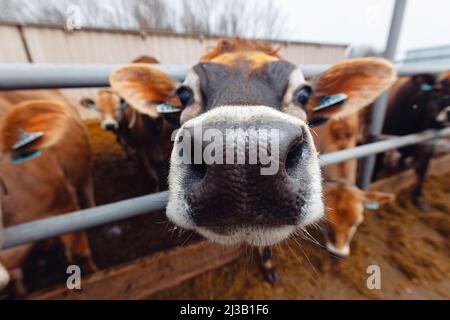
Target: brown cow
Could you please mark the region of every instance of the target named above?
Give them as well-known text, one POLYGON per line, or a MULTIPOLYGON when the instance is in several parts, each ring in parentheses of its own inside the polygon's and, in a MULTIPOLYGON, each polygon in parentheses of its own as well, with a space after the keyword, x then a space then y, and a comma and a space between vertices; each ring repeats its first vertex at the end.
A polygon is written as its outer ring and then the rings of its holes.
MULTIPOLYGON (((142 112, 157 115, 157 105, 162 102, 179 108, 181 129, 176 132, 169 176, 169 199, 167 214, 170 220, 182 227, 195 230, 212 240, 224 244, 246 243, 256 246, 265 246, 277 243, 293 234, 296 230, 321 218, 323 213, 322 184, 316 149, 307 123, 309 119, 317 117, 333 119, 353 114, 371 102, 395 80, 395 70, 389 62, 376 58, 355 59, 341 62, 326 71, 311 82, 307 82, 298 67, 284 60, 270 44, 237 39, 232 41, 223 40, 190 70, 182 85, 158 69, 146 64, 132 64, 121 68, 111 75, 110 84, 131 106, 142 112), (269 153, 276 158, 271 164, 279 165, 279 170, 271 174, 263 175, 263 162, 240 164, 236 162, 222 164, 203 159, 198 163, 195 154, 211 149, 202 137, 188 135, 193 131, 212 129, 209 134, 218 132, 227 138, 227 130, 246 130, 251 128, 261 135, 268 129, 272 128, 279 133, 278 141, 262 137, 261 152, 278 148, 277 152, 269 153), (345 92, 347 99, 325 109, 321 108, 323 98, 345 92), (194 163, 185 160, 183 155, 191 153, 189 149, 184 149, 184 145, 194 144, 194 163)), ((245 159, 246 146, 237 147, 237 139, 226 139, 224 146, 245 159)), ((216 154, 220 161, 220 147, 216 154)), ((244 135, 241 140, 248 141, 244 135)))
MULTIPOLYGON (((155 114, 158 103, 165 102, 181 111, 180 118, 181 128, 174 137, 176 142, 172 152, 169 179, 169 200, 167 211, 168 218, 179 226, 197 231, 209 239, 224 244, 246 243, 262 248, 276 243, 288 237, 301 228, 320 219, 323 213, 321 177, 316 150, 308 125, 308 120, 321 119, 338 119, 352 114, 370 103, 395 80, 395 72, 392 66, 383 59, 371 58, 350 60, 339 63, 308 83, 299 68, 281 58, 277 51, 268 43, 235 39, 221 41, 190 70, 182 85, 159 70, 148 65, 140 64, 125 66, 111 75, 110 84, 130 105, 144 113, 155 114), (245 160, 251 137, 234 138, 226 130, 255 130, 258 134, 272 127, 280 133, 279 140, 264 138, 259 151, 276 149, 269 153, 277 157, 271 164, 279 164, 279 171, 266 175, 261 172, 264 168, 262 161, 250 164, 235 162, 221 164, 221 148, 229 149, 245 160), (205 141, 205 137, 195 135, 195 130, 215 131, 218 141, 224 137, 227 142, 214 152, 220 162, 209 163, 204 154, 200 154, 200 162, 196 161, 196 150, 205 151, 211 148, 205 141), (341 93, 347 94, 346 100, 322 109, 322 99, 341 93), (244 141, 245 145, 238 146, 238 140, 244 141)), ((273 270, 270 261, 270 250, 262 250, 264 265, 273 270)))
POLYGON ((350 243, 358 227, 364 221, 364 210, 365 206, 375 209, 382 205, 395 199, 395 195, 390 193, 360 190, 353 183, 349 183, 346 179, 341 179, 337 181, 328 181, 324 183, 324 194, 326 221, 325 227, 326 249, 331 253, 342 258, 347 257, 350 253, 350 243))
MULTIPOLYGON (((148 175, 149 179, 150 188, 153 193, 160 189, 161 176, 165 177, 166 165, 170 156, 172 146, 171 137, 171 133, 175 128, 173 124, 163 120, 162 116, 153 109, 142 108, 131 106, 125 101, 113 90, 108 89, 98 91, 96 102, 90 99, 82 99, 81 104, 86 107, 95 108, 101 115, 101 125, 104 130, 113 131, 116 135, 118 143, 122 146, 128 158, 130 157, 130 148, 136 149, 136 154, 140 163, 148 175)), ((133 63, 141 63, 152 64, 159 63, 158 59, 148 56, 143 56, 134 60, 133 63)))
MULTIPOLYGON (((410 77, 405 77, 398 80, 395 84, 390 92, 385 121, 382 133, 389 135, 397 135, 399 136, 421 132, 428 129, 440 129, 450 126, 450 70, 437 76, 430 74, 420 74, 410 77)), ((411 158, 417 178, 417 182, 412 194, 414 204, 422 211, 428 211, 428 207, 422 193, 423 184, 429 164, 434 152, 434 147, 426 144, 419 144, 405 147, 398 149, 400 156, 397 161, 398 165, 397 169, 406 169, 406 159, 411 158)), ((381 169, 385 170, 384 164, 393 162, 388 160, 393 158, 392 157, 379 155, 374 175, 376 177, 382 175, 381 169)))
MULTIPOLYGON (((12 107, 2 119, 0 129, 0 145, 1 149, 0 176, 2 184, 1 204, 3 224, 7 227, 34 220, 79 210, 82 202, 86 208, 94 206, 93 189, 91 175, 91 152, 86 130, 76 110, 68 105, 58 102, 43 100, 37 100, 20 103, 12 107), (83 196, 79 200, 77 193, 83 196)), ((86 236, 84 232, 61 235, 66 251, 66 256, 71 263, 80 260, 86 268, 92 270, 96 268, 91 256, 86 236)), ((27 252, 31 249, 31 244, 6 250, 0 252, 0 263, 8 270, 19 270, 27 252)), ((20 272, 12 275, 19 278, 20 272)), ((1 282, 6 283, 5 277, 1 282)), ((0 274, 5 272, 0 269, 0 274)))

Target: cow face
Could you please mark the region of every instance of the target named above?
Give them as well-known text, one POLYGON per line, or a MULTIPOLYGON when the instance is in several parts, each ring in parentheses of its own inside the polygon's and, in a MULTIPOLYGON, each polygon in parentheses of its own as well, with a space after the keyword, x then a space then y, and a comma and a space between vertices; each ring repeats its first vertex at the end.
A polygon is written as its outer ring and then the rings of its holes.
POLYGON ((101 119, 101 126, 103 130, 113 131, 113 132, 117 131, 119 127, 119 123, 122 116, 122 108, 124 108, 124 103, 116 93, 111 90, 99 90, 97 100, 96 102, 91 99, 87 98, 81 100, 80 104, 85 107, 91 109, 95 109, 100 113, 101 119))
POLYGON ((437 88, 435 89, 434 98, 436 102, 438 112, 436 117, 436 121, 441 127, 445 127, 450 126, 450 70, 440 75, 438 82, 437 88))
POLYGON ((169 184, 170 195, 166 215, 177 225, 197 231, 209 239, 224 244, 246 243, 261 246, 273 244, 289 236, 298 228, 319 220, 323 214, 321 176, 317 153, 308 125, 309 119, 328 119, 347 115, 367 105, 395 80, 395 71, 389 63, 381 59, 372 58, 349 60, 337 64, 309 83, 298 67, 280 58, 276 51, 266 43, 239 40, 222 41, 193 67, 182 84, 176 82, 156 68, 141 64, 130 65, 117 70, 110 78, 111 86, 135 108, 150 115, 155 113, 158 103, 165 102, 182 110, 180 117, 181 128, 173 136, 175 143, 172 151, 169 184), (328 108, 316 108, 324 98, 342 93, 346 95, 347 99, 328 108))
POLYGON ((440 75, 437 78, 431 75, 425 74, 417 75, 412 77, 413 81, 417 88, 417 93, 413 97, 415 104, 413 104, 413 108, 417 114, 417 116, 423 119, 424 129, 430 128, 439 129, 444 127, 450 125, 450 71, 440 75))
POLYGON ((324 229, 326 241, 326 247, 329 252, 340 257, 347 257, 350 253, 350 243, 358 227, 364 221, 364 207, 372 208, 372 209, 395 199, 395 195, 390 193, 363 191, 352 185, 346 182, 327 182, 324 187, 326 218, 326 224, 324 229))

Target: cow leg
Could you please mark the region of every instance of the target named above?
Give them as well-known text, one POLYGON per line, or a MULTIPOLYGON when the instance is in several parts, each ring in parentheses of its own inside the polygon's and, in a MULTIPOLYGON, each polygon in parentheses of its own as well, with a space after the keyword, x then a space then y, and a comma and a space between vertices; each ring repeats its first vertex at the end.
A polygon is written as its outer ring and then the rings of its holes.
POLYGON ((81 263, 81 268, 89 272, 93 272, 99 269, 97 267, 93 260, 87 237, 85 232, 80 231, 80 232, 69 233, 61 236, 61 239, 64 245, 65 249, 65 254, 69 262, 73 264, 81 263))
POLYGON ((7 286, 10 280, 10 275, 6 268, 0 263, 0 292, 7 286))
POLYGON ((89 208, 95 207, 94 189, 93 184, 92 177, 89 177, 88 181, 86 182, 82 188, 82 194, 84 198, 84 203, 88 209, 89 208))
POLYGON ((420 148, 415 156, 416 160, 415 170, 417 178, 417 182, 415 187, 413 191, 413 201, 416 207, 420 209, 423 212, 427 212, 429 209, 423 196, 423 186, 426 175, 429 165, 432 154, 432 149, 428 148, 420 148))
POLYGON ((33 245, 29 244, 25 245, 22 245, 14 248, 6 249, 0 252, 0 282, 3 282, 0 285, 0 292, 2 289, 2 284, 6 286, 9 280, 11 290, 14 297, 21 298, 25 297, 27 294, 27 290, 23 282, 23 273, 21 268, 25 260, 33 245))
MULTIPOLYGON (((80 262, 84 268, 88 271, 95 271, 98 269, 92 258, 92 257, 86 233, 83 231, 65 234, 60 236, 65 248, 65 254, 67 258, 70 263, 80 262)), ((71 208, 64 211, 68 212, 81 209, 78 204, 75 188, 74 189, 71 185, 67 185, 67 189, 71 200, 71 208)), ((91 198, 91 204, 94 202, 93 197, 91 198)), ((89 206, 89 201, 87 198, 88 204, 89 206)))
POLYGON ((275 267, 273 266, 272 255, 272 251, 270 247, 267 246, 262 248, 258 248, 258 252, 260 259, 260 264, 264 278, 266 281, 273 285, 277 284, 279 280, 278 274, 275 267))
POLYGON ((148 157, 144 151, 140 150, 139 149, 138 154, 139 160, 147 173, 151 187, 151 191, 154 192, 158 192, 159 190, 159 178, 157 172, 150 162, 148 157))

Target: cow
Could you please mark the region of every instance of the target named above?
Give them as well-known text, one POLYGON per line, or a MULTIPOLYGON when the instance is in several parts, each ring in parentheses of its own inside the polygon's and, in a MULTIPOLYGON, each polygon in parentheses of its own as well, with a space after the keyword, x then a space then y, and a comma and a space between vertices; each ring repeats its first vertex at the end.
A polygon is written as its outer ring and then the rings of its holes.
MULTIPOLYGON (((103 129, 114 132, 118 142, 123 148, 129 160, 131 156, 131 150, 134 149, 139 162, 143 167, 148 176, 150 189, 151 192, 157 192, 165 181, 161 177, 166 178, 167 164, 171 151, 172 144, 170 138, 172 132, 175 128, 173 123, 164 120, 159 113, 134 107, 125 100, 113 89, 102 89, 98 93, 96 101, 86 98, 81 101, 81 105, 92 109, 96 109, 101 115, 101 125, 103 129)), ((149 56, 142 56, 132 61, 132 63, 138 63, 155 64, 160 62, 156 59, 149 56)))
POLYGON ((324 231, 326 242, 326 249, 335 256, 342 258, 347 257, 350 253, 350 243, 358 227, 364 221, 364 209, 377 209, 384 204, 395 200, 395 195, 391 193, 361 190, 346 179, 338 179, 333 181, 326 181, 324 184, 324 190, 325 212, 327 222, 324 227, 324 231))
MULTIPOLYGON (((93 194, 91 153, 87 133, 78 113, 73 107, 60 102, 45 100, 29 100, 13 106, 2 116, 0 126, 0 194, 1 216, 5 228, 34 220, 79 210, 82 207, 94 207, 95 203, 93 194)), ((9 271, 14 279, 18 292, 23 294, 24 289, 21 285, 21 276, 20 267, 32 246, 28 244, 0 252, 0 282, 4 287, 9 279, 9 271)), ((61 239, 65 247, 65 253, 69 262, 79 264, 88 271, 97 270, 91 255, 86 235, 83 231, 62 235, 61 239)))
POLYGON ((183 83, 178 82, 160 70, 147 64, 132 64, 120 68, 110 75, 110 86, 133 107, 144 113, 156 116, 161 109, 166 116, 170 113, 177 114, 181 127, 173 136, 174 143, 170 159, 169 184, 169 199, 166 211, 168 218, 178 226, 196 231, 212 241, 225 245, 247 244, 258 247, 273 245, 293 235, 298 229, 317 221, 323 217, 322 180, 317 151, 307 123, 336 119, 350 115, 372 102, 380 93, 392 84, 396 77, 394 68, 388 61, 378 58, 363 58, 339 62, 311 81, 306 81, 300 68, 282 59, 277 50, 265 42, 235 39, 222 40, 192 67, 183 83), (258 140, 259 161, 251 163, 245 160, 252 140, 258 140), (224 150, 230 152, 230 159, 224 159, 224 150), (214 148, 206 142, 218 141, 214 148), (337 95, 346 99, 333 99, 337 95))
MULTIPOLYGON (((348 256, 350 249, 350 242, 358 226, 363 221, 363 204, 364 192, 355 186, 357 178, 358 161, 354 159, 345 162, 325 167, 323 171, 324 185, 324 198, 326 206, 325 213, 326 220, 323 223, 322 228, 326 244, 325 248, 334 256, 344 257, 348 256), (339 193, 346 196, 339 197, 339 193)), ((313 136, 318 150, 322 153, 330 153, 346 149, 355 147, 365 134, 366 128, 363 115, 368 113, 368 109, 372 111, 372 104, 360 111, 339 119, 331 121, 314 128, 315 135, 313 136)), ((363 45, 361 46, 350 46, 346 52, 346 57, 356 58, 357 57, 374 57, 379 55, 372 47, 363 45)))
POLYGON ((0 118, 13 106, 21 102, 32 100, 49 100, 56 101, 67 104, 71 104, 70 103, 67 98, 63 95, 61 91, 54 89, 47 89, 43 90, 18 90, 4 91, 0 91, 0 118))
MULTIPOLYGON (((393 86, 389 96, 385 120, 382 133, 388 135, 394 135, 399 136, 421 132, 427 129, 440 129, 446 127, 450 124, 450 70, 437 76, 430 74, 420 74, 413 76, 400 78, 393 86)), ((424 181, 430 160, 433 155, 433 147, 426 144, 409 146, 398 149, 400 157, 392 162, 397 163, 398 170, 406 168, 406 160, 411 156, 416 175, 417 181, 412 193, 413 201, 416 207, 423 212, 428 212, 428 207, 423 197, 422 190, 424 181)), ((387 161, 388 157, 385 155, 379 155, 377 161, 374 176, 376 178, 381 176, 382 168, 385 164, 393 161, 387 161)))

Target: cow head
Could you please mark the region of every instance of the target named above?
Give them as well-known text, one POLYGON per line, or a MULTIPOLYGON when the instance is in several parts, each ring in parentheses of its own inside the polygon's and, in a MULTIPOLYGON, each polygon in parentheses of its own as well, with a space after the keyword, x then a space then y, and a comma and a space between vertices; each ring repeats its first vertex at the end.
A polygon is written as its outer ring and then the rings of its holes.
POLYGON ((441 127, 450 125, 450 70, 441 74, 438 78, 438 84, 436 88, 437 94, 435 94, 435 98, 437 106, 438 113, 436 117, 436 122, 438 122, 441 127))
POLYGON ((298 67, 282 59, 270 44, 237 39, 221 41, 191 69, 183 83, 176 82, 158 69, 148 65, 136 64, 123 67, 110 76, 111 86, 134 107, 151 114, 158 110, 158 103, 165 102, 181 110, 180 119, 181 128, 174 135, 175 143, 172 152, 169 179, 169 200, 166 215, 177 225, 197 231, 209 239, 224 244, 246 243, 259 246, 269 245, 285 239, 299 228, 320 219, 323 214, 322 187, 318 156, 308 124, 311 119, 327 119, 341 117, 357 111, 371 102, 395 80, 395 71, 387 61, 375 58, 357 59, 340 62, 311 81, 307 81, 298 67), (325 109, 323 101, 330 106, 328 98, 339 94, 347 97, 325 109))
POLYGON ((347 257, 350 253, 350 243, 358 227, 364 221, 364 208, 375 209, 381 205, 394 200, 396 195, 390 193, 367 191, 361 190, 345 181, 325 182, 324 187, 326 219, 325 231, 326 247, 329 252, 340 257, 347 257))
POLYGON ((417 88, 416 95, 412 97, 416 103, 413 106, 418 114, 418 116, 425 120, 423 129, 432 128, 439 129, 444 127, 450 125, 450 70, 436 77, 429 74, 421 74, 413 76, 412 80, 416 87, 417 88))
POLYGON ((96 110, 100 113, 101 117, 101 126, 103 130, 116 131, 119 127, 119 123, 122 116, 123 109, 127 106, 125 102, 112 90, 107 89, 98 91, 97 101, 87 98, 82 99, 80 102, 81 105, 87 108, 96 110))

